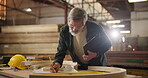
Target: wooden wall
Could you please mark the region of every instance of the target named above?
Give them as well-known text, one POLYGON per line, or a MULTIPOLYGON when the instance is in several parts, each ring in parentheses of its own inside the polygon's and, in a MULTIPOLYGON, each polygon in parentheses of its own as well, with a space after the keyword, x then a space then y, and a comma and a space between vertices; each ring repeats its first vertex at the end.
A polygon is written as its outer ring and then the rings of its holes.
POLYGON ((54 24, 48 24, 44 25, 29 25, 13 26, 2 26, 0 27, 1 31, 0 36, 0 54, 14 54, 18 53, 23 54, 55 54, 57 47, 59 38, 58 25, 54 24))

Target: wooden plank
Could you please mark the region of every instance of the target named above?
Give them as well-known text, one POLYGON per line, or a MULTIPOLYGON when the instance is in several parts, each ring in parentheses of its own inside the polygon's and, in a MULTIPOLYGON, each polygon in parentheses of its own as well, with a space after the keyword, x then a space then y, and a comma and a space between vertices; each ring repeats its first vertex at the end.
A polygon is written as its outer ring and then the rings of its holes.
POLYGON ((34 65, 39 64, 48 64, 46 63, 50 64, 50 61, 48 60, 44 60, 40 61, 25 61, 21 62, 21 65, 24 66, 34 65))
POLYGON ((16 72, 13 71, 15 70, 2 70, 1 72, 0 70, 0 75, 8 76, 5 78, 30 78, 29 75, 33 73, 32 72, 27 70, 19 70, 16 72))
POLYGON ((42 43, 44 44, 0 44, 0 51, 3 53, 9 53, 9 54, 13 53, 13 54, 17 53, 21 53, 24 54, 22 53, 34 54, 32 53, 37 54, 54 54, 58 51, 57 50, 58 43, 48 43, 50 44, 46 43, 42 43))
MULTIPOLYGON (((112 70, 111 73, 100 73, 98 74, 97 72, 97 74, 94 72, 95 73, 91 72, 91 74, 81 74, 75 75, 71 74, 59 75, 41 75, 35 74, 32 72, 28 70, 19 70, 15 72, 13 71, 15 70, 4 70, 0 71, 0 74, 3 75, 13 78, 125 78, 126 74, 126 70, 121 68, 113 68, 113 70, 111 67, 105 67, 104 68, 104 69, 99 67, 100 68, 96 68, 95 66, 95 70, 99 69, 97 70, 101 71, 105 69, 105 71, 106 71, 111 68, 112 70), (116 70, 118 71, 113 71, 116 70)), ((53 74, 52 72, 51 74, 53 74)))
POLYGON ((148 64, 146 63, 125 63, 115 62, 111 62, 108 64, 113 65, 118 65, 127 66, 134 67, 138 67, 145 68, 143 67, 148 68, 148 64))
POLYGON ((8 34, 0 33, 0 38, 4 38, 2 37, 6 38, 10 38, 15 37, 13 38, 18 37, 16 38, 23 37, 28 37, 35 36, 33 37, 39 36, 40 38, 40 36, 44 37, 48 36, 46 37, 59 37, 59 33, 57 32, 53 32, 55 33, 14 33, 16 34, 8 33, 10 34, 6 33, 8 34))
POLYGON ((124 69, 112 67, 106 67, 92 66, 90 67, 89 65, 88 70, 86 70, 83 72, 81 71, 80 73, 79 71, 74 73, 73 71, 73 73, 69 72, 64 73, 60 72, 62 73, 35 73, 31 75, 30 74, 30 78, 50 78, 48 77, 53 78, 125 78, 126 74, 126 70, 124 69), (99 72, 100 71, 104 71, 108 72, 106 73, 102 72, 104 73, 99 72), (98 72, 88 72, 90 71, 98 71, 98 72), (85 74, 80 74, 83 73, 85 74))
POLYGON ((16 33, 29 32, 58 32, 58 25, 56 24, 47 24, 43 25, 27 25, 13 26, 1 26, 2 33, 16 33))
POLYGON ((59 33, 31 33, 27 34, 0 34, 0 43, 28 43, 31 42, 29 43, 36 42, 58 42, 59 37, 59 33))
MULTIPOLYGON (((146 69, 133 69, 129 68, 129 70, 127 67, 126 71, 127 69, 127 74, 135 75, 140 76, 147 76, 148 78, 148 70, 146 69)), ((147 77, 143 77, 141 78, 145 78, 147 77)))
POLYGON ((144 57, 127 57, 123 58, 119 57, 107 57, 107 59, 125 59, 129 60, 127 59, 136 60, 148 60, 147 56, 146 58, 144 57))
POLYGON ((111 53, 129 53, 138 54, 142 53, 143 54, 147 54, 148 52, 146 51, 108 51, 110 52, 106 52, 110 54, 111 53))
POLYGON ((127 52, 121 51, 117 51, 115 52, 107 52, 106 55, 107 53, 107 58, 110 65, 119 65, 124 66, 139 67, 148 67, 148 52, 146 51, 141 51, 127 52))
POLYGON ((5 52, 7 51, 3 51, 0 53, 7 54, 37 54, 35 55, 40 54, 55 54, 57 51, 57 49, 30 49, 32 50, 27 50, 13 51, 9 51, 5 52))
POLYGON ((131 59, 133 60, 129 59, 108 59, 108 62, 118 62, 122 63, 120 62, 129 63, 148 63, 148 60, 139 60, 131 59))
POLYGON ((148 52, 147 51, 143 51, 131 52, 124 52, 120 51, 122 52, 108 52, 106 53, 107 57, 124 57, 122 58, 127 57, 135 57, 133 58, 138 57, 143 57, 147 58, 148 56, 148 52))
POLYGON ((56 49, 58 45, 58 43, 45 43, 41 44, 0 44, 0 47, 6 49, 7 50, 18 49, 22 48, 20 49, 49 49, 47 48, 52 49, 56 49))

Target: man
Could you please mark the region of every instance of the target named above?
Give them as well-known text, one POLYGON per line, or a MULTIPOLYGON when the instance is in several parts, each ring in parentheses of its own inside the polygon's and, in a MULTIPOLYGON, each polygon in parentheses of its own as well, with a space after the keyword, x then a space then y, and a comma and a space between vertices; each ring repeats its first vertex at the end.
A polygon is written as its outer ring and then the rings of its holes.
POLYGON ((50 69, 52 73, 54 70, 58 71, 62 65, 63 61, 63 60, 65 57, 67 50, 69 50, 71 56, 74 62, 77 62, 80 66, 77 68, 82 69, 87 69, 87 66, 99 66, 106 65, 106 59, 105 52, 110 49, 111 45, 110 41, 105 33, 102 28, 102 27, 92 22, 88 21, 87 22, 88 18, 86 11, 81 8, 73 8, 70 12, 68 16, 68 24, 64 26, 61 28, 59 44, 57 50, 53 64, 50 69), (91 45, 97 50, 94 52, 87 50, 88 55, 85 55, 83 47, 89 41, 96 36, 98 40, 97 43, 101 44, 99 46, 95 46, 91 45))

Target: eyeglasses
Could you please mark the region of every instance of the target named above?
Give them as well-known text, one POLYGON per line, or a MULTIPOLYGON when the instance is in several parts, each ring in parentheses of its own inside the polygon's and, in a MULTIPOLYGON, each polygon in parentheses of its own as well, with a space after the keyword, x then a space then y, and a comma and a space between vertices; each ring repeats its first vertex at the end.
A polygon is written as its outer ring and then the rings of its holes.
POLYGON ((68 26, 72 29, 75 29, 79 30, 83 28, 85 26, 78 27, 72 26, 68 26))

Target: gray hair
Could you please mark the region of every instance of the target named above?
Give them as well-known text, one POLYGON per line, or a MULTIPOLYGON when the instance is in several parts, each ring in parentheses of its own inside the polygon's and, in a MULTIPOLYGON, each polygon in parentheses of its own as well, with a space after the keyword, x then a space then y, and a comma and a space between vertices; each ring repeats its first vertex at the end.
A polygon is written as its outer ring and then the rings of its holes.
POLYGON ((78 8, 74 8, 69 12, 68 19, 69 20, 77 20, 84 19, 84 23, 85 22, 89 19, 88 18, 86 11, 84 9, 80 8, 76 7, 78 8))

